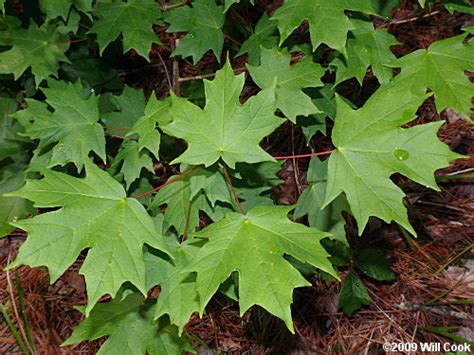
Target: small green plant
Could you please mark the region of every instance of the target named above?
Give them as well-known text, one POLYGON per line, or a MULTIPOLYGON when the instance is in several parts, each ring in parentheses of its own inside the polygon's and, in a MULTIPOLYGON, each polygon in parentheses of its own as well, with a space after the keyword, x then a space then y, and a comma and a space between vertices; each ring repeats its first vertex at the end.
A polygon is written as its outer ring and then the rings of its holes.
MULTIPOLYGON (((395 276, 380 251, 372 249, 350 252, 345 241, 343 210, 354 217, 361 236, 371 216, 399 224, 414 236, 403 201, 405 194, 390 178, 395 172, 431 189, 438 189, 433 173, 459 157, 436 137, 442 121, 405 128, 427 97, 434 97, 438 112, 450 107, 470 121, 472 86, 465 72, 474 70, 474 54, 469 27, 463 33, 397 59, 389 48, 399 42, 385 29, 373 27, 372 17, 386 17, 396 0, 384 6, 372 0, 287 0, 273 13, 265 13, 254 1, 226 0, 160 1, 149 0, 1 1, 0 29, 0 125, 0 236, 4 236, 18 227, 29 235, 9 269, 21 265, 46 266, 53 283, 87 250, 80 272, 86 279, 88 305, 82 308, 85 318, 63 345, 108 336, 102 353, 179 353, 190 348, 184 328, 193 313, 203 314, 209 301, 218 291, 233 296, 243 314, 256 305, 283 320, 290 332, 294 331, 290 308, 295 288, 311 285, 301 273, 303 267, 340 279, 336 268, 351 265, 340 294, 340 305, 349 315, 371 300, 357 272, 377 280, 391 280, 395 276), (125 86, 117 74, 118 58, 131 57, 150 62, 150 51, 161 62, 144 66, 163 66, 162 80, 169 85, 170 96, 159 100, 155 94, 125 86), (284 159, 311 158, 306 187, 295 206, 280 206, 270 191, 281 182, 276 175, 284 159), (311 153, 295 156, 271 155, 261 143, 282 125, 302 130, 311 153), (341 88, 354 78, 361 85, 369 67, 381 84, 360 108, 343 96, 341 88), (200 62, 203 58, 216 67, 202 87, 180 77, 180 65, 200 62), (316 152, 311 142, 316 132, 330 133, 333 149, 316 152), (246 23, 234 25, 242 8, 262 14, 254 29, 246 23), (161 290, 158 297, 147 297, 158 284, 161 290), (246 55, 246 67, 232 67, 246 55), (107 294, 113 299, 107 303, 98 303, 107 294), (163 52, 170 56, 170 67, 162 58, 163 52), (294 30, 307 27, 308 37, 294 30), (306 216, 309 226, 297 222, 306 216), (233 39, 229 33, 242 37, 242 42, 233 39), (331 120, 331 132, 325 126, 331 120)), ((449 11, 473 12, 468 0, 444 2, 449 11)), ((420 11, 431 4, 420 1, 420 11)))

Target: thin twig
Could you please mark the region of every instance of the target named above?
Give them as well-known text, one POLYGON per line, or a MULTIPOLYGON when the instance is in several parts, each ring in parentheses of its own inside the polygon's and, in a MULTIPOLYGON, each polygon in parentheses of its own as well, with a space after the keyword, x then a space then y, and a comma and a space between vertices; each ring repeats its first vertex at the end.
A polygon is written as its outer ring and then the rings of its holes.
MULTIPOLYGON (((199 80, 207 78, 211 78, 215 76, 217 74, 215 73, 208 73, 210 74, 196 75, 197 76, 179 78, 178 81, 181 82, 185 82, 195 80, 199 80)), ((234 69, 234 74, 237 75, 248 70, 245 68, 238 68, 234 69)))
POLYGON ((232 183, 229 175, 227 169, 226 165, 224 165, 223 169, 225 177, 233 195, 237 205, 239 209, 241 214, 245 214, 245 213, 242 207, 239 199, 232 183))
POLYGON ((125 140, 130 140, 130 138, 117 135, 116 135, 109 133, 104 133, 107 135, 113 138, 115 138, 125 140))
POLYGON ((335 149, 333 150, 315 153, 305 154, 300 155, 282 156, 277 156, 273 157, 274 159, 279 160, 293 159, 306 158, 316 156, 328 155, 336 151, 335 149))
POLYGON ((392 21, 387 25, 396 25, 413 22, 417 21, 421 19, 433 16, 439 14, 440 12, 441 11, 437 10, 421 16, 406 19, 400 20, 396 20, 392 21))
POLYGON ((172 82, 167 68, 166 64, 161 55, 159 52, 157 52, 158 56, 159 59, 164 69, 165 75, 168 83, 169 89, 170 90, 174 89, 173 88, 172 82))
MULTIPOLYGON (((173 89, 174 93, 178 96, 180 96, 180 80, 179 65, 179 61, 174 56, 172 65, 173 73, 173 89)), ((174 43, 174 48, 172 49, 176 50, 176 49, 179 44, 179 40, 176 35, 176 32, 174 35, 175 40, 174 43)))
POLYGON ((124 131, 131 130, 131 128, 121 127, 114 127, 106 125, 101 126, 105 129, 114 130, 122 130, 124 131))
POLYGON ((163 184, 155 188, 138 195, 137 195, 132 198, 138 199, 153 193, 178 180, 184 177, 189 174, 195 169, 198 167, 196 166, 194 166, 183 173, 170 180, 163 184))

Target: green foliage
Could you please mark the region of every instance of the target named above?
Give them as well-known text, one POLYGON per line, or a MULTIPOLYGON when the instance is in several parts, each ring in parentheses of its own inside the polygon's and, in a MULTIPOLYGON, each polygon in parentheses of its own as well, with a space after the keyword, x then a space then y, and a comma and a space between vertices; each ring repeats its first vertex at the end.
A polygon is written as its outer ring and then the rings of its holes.
POLYGON ((88 314, 96 302, 105 294, 115 296, 121 285, 127 281, 134 285, 145 295, 145 270, 142 247, 146 243, 161 250, 167 250, 151 219, 141 204, 134 199, 127 199, 123 187, 103 171, 86 160, 86 177, 81 179, 50 170, 43 170, 44 178, 40 180, 28 180, 25 186, 16 192, 6 196, 21 197, 33 201, 36 207, 46 208, 63 207, 58 210, 42 214, 33 218, 13 223, 13 225, 28 232, 29 236, 11 267, 23 264, 31 266, 47 266, 51 277, 52 282, 56 281, 77 258, 82 250, 86 248, 90 249, 81 270, 86 279, 88 300, 86 314, 88 314))
POLYGON ((365 286, 359 277, 354 273, 350 272, 344 280, 342 288, 340 293, 339 300, 339 306, 342 307, 343 311, 350 316, 357 310, 363 306, 370 304, 371 300, 370 296, 365 286))
POLYGON ((40 7, 42 11, 46 14, 47 19, 53 19, 57 17, 61 17, 65 20, 68 20, 69 12, 72 6, 79 11, 86 13, 92 11, 92 0, 74 0, 70 1, 56 0, 40 0, 40 7))
POLYGON ((172 118, 171 122, 162 126, 163 131, 172 136, 186 140, 188 147, 186 151, 172 162, 196 165, 203 164, 207 167, 217 162, 220 158, 233 169, 236 162, 255 163, 274 159, 257 144, 284 121, 274 115, 275 101, 275 83, 270 87, 265 89, 242 105, 239 101, 239 96, 244 84, 244 75, 235 76, 229 61, 217 74, 214 81, 205 81, 206 101, 206 107, 202 109, 185 99, 172 95, 169 114, 172 118))
POLYGON ((61 345, 65 346, 87 340, 92 340, 105 336, 109 337, 97 354, 122 354, 126 352, 137 354, 179 354, 183 351, 192 350, 185 340, 178 336, 177 328, 169 323, 166 319, 161 319, 156 325, 151 323, 156 306, 154 300, 144 301, 140 295, 125 290, 109 303, 97 305, 86 319, 75 329, 70 338, 61 345))
POLYGON ((370 66, 374 74, 382 84, 388 83, 392 78, 392 68, 396 67, 398 63, 396 58, 390 50, 390 46, 397 45, 398 41, 384 29, 374 29, 373 24, 367 21, 352 19, 351 24, 355 27, 350 32, 352 36, 347 41, 347 58, 336 58, 332 63, 337 67, 336 76, 336 84, 351 78, 355 77, 361 86, 367 70, 370 66))
POLYGON ((323 83, 319 80, 324 73, 324 69, 318 64, 314 63, 310 58, 305 59, 298 63, 290 66, 291 55, 284 51, 282 52, 261 48, 260 66, 248 66, 249 72, 252 78, 261 89, 272 88, 276 81, 276 105, 279 110, 294 123, 296 123, 296 116, 301 115, 305 116, 321 112, 311 100, 312 99, 301 90, 305 88, 323 86, 323 83))
POLYGON ((207 51, 212 50, 219 62, 224 40, 224 35, 221 28, 224 24, 224 16, 222 6, 217 6, 214 0, 197 0, 193 2, 193 7, 181 7, 173 9, 165 14, 165 21, 171 25, 166 32, 189 32, 186 36, 180 39, 179 44, 174 52, 175 55, 180 55, 184 57, 192 56, 194 63, 201 59, 207 51))
POLYGON ((401 73, 394 79, 394 83, 398 88, 408 87, 412 90, 416 89, 423 93, 428 88, 433 92, 435 97, 437 110, 440 112, 448 107, 452 108, 469 120, 472 106, 472 84, 468 78, 464 73, 466 71, 474 71, 474 48, 470 39, 464 44, 465 34, 453 37, 433 43, 428 49, 420 49, 400 59, 401 73))
POLYGON ((395 221, 415 235, 416 233, 410 224, 403 202, 404 193, 389 179, 391 175, 397 172, 429 188, 438 189, 433 174, 435 170, 448 165, 450 161, 460 157, 439 141, 436 134, 442 122, 435 122, 404 129, 400 126, 414 119, 416 110, 428 96, 401 90, 391 84, 380 88, 359 110, 354 110, 340 98, 337 99, 337 112, 332 138, 337 150, 329 157, 328 181, 324 207, 342 193, 346 194, 352 212, 358 223, 359 234, 362 234, 370 216, 376 216, 387 222, 395 221), (432 158, 426 160, 427 154, 432 158))
POLYGON ((0 73, 5 74, 12 74, 16 80, 29 68, 35 77, 37 86, 45 79, 52 74, 55 74, 59 68, 59 62, 69 62, 68 58, 63 54, 69 47, 68 37, 58 32, 56 26, 44 24, 40 26, 32 22, 28 29, 20 27, 20 21, 12 17, 5 17, 0 19, 0 45, 11 47, 11 48, 0 53, 0 73))
MULTIPOLYGON (((468 27, 465 34, 439 41, 397 59, 390 49, 399 42, 386 29, 375 28, 368 15, 387 17, 398 1, 352 0, 286 0, 277 8, 263 7, 261 2, 233 0, 156 1, 152 0, 0 1, 0 238, 19 227, 29 235, 9 269, 19 265, 46 266, 53 283, 78 259, 84 262, 79 272, 85 277, 87 296, 84 319, 64 345, 107 336, 100 353, 178 354, 191 350, 186 325, 195 312, 202 316, 209 302, 218 291, 239 305, 241 315, 257 305, 282 320, 293 332, 291 309, 294 289, 311 285, 306 277, 338 280, 338 270, 346 272, 338 304, 349 315, 371 301, 363 280, 388 283, 396 277, 381 249, 356 250, 347 243, 345 222, 353 214, 361 235, 370 217, 396 222, 415 235, 403 203, 404 193, 390 178, 396 173, 429 188, 438 189, 433 173, 461 155, 452 152, 435 136, 443 121, 419 125, 411 123, 423 102, 432 94, 438 111, 451 107, 469 121, 473 89, 466 72, 474 71, 474 53, 468 27), (315 147, 327 146, 321 160, 312 153, 304 186, 303 164, 280 155, 315 151, 315 147), (365 85, 369 68, 381 85, 365 85), (97 303, 107 294, 113 299, 104 303, 97 303), (285 190, 295 184, 295 192, 285 190)), ((473 12, 468 0, 443 1, 449 11, 473 12)), ((420 2, 419 11, 428 11, 433 2, 420 2)))
POLYGON ((249 58, 247 62, 251 65, 256 66, 260 63, 261 47, 269 49, 274 48, 278 45, 278 37, 275 33, 277 28, 275 21, 270 20, 267 14, 264 14, 257 23, 254 31, 249 37, 242 45, 237 55, 238 56, 242 55, 247 53, 249 58))
POLYGON ((252 210, 245 215, 234 213, 228 214, 226 218, 196 233, 195 237, 210 240, 197 253, 187 270, 197 272, 196 285, 201 300, 200 309, 201 314, 212 296, 223 282, 236 270, 239 275, 239 296, 240 314, 244 313, 254 305, 259 305, 283 320, 292 333, 293 325, 290 311, 293 289, 310 285, 290 263, 283 258, 284 254, 292 256, 302 262, 310 264, 335 276, 338 276, 327 259, 327 255, 319 240, 328 234, 290 221, 285 217, 293 207, 265 207, 261 206, 252 210))
POLYGON ((310 30, 311 42, 314 51, 319 45, 323 43, 343 53, 346 53, 345 47, 348 31, 355 28, 345 13, 346 10, 362 12, 368 14, 375 14, 376 10, 371 1, 361 0, 335 0, 329 2, 325 0, 293 0, 285 2, 275 13, 271 18, 278 22, 278 27, 280 34, 280 44, 282 44, 289 36, 304 20, 308 21, 310 30))
POLYGON ((161 17, 159 6, 154 0, 128 0, 127 2, 119 1, 98 1, 92 14, 98 18, 89 32, 96 33, 101 55, 107 46, 121 35, 123 36, 123 50, 125 52, 133 48, 140 55, 147 60, 152 43, 161 43, 153 30, 152 25, 158 22, 161 17))
POLYGON ((37 151, 44 156, 47 166, 64 165, 72 161, 80 170, 87 159, 89 152, 93 151, 105 162, 105 141, 103 128, 98 122, 99 118, 98 97, 93 94, 86 99, 81 85, 79 81, 73 84, 62 81, 48 80, 49 88, 42 89, 46 97, 46 103, 31 99, 25 99, 28 106, 26 110, 19 111, 13 115, 22 125, 25 129, 23 134, 32 139, 39 139, 37 151), (54 108, 52 113, 48 107, 54 108), (54 145, 51 150, 50 145, 54 145))

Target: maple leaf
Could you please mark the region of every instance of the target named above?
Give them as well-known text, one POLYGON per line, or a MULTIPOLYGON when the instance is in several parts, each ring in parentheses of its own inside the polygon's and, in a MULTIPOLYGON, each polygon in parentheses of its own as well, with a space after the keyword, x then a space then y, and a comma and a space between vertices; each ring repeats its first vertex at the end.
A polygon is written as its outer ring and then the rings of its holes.
POLYGON ((290 308, 294 288, 311 285, 283 256, 290 255, 302 262, 308 263, 337 277, 336 273, 327 258, 329 255, 320 244, 320 240, 329 234, 289 221, 286 216, 293 207, 273 206, 260 206, 243 215, 236 213, 230 213, 222 220, 207 227, 193 236, 209 240, 197 253, 187 270, 197 272, 196 283, 201 302, 200 309, 201 314, 212 296, 221 284, 235 271, 239 273, 239 302, 241 315, 254 305, 260 305, 272 314, 282 319, 293 333, 293 327, 290 308))
POLYGON ((204 55, 207 51, 212 50, 219 62, 224 40, 224 35, 222 31, 222 26, 224 25, 225 17, 223 13, 223 7, 216 5, 215 0, 197 0, 192 3, 193 7, 185 6, 173 9, 165 13, 165 21, 171 25, 167 30, 168 33, 177 32, 188 32, 187 35, 179 40, 179 44, 173 54, 185 57, 191 56, 196 64, 204 55))
POLYGON ((295 219, 308 214, 308 222, 311 227, 330 232, 339 240, 345 240, 345 232, 344 228, 345 222, 342 216, 342 211, 349 210, 347 203, 341 196, 324 209, 323 207, 326 193, 328 161, 321 161, 316 157, 312 157, 307 172, 307 181, 309 185, 300 196, 297 202, 294 214, 295 219))
POLYGON ((19 111, 13 115, 25 128, 24 134, 32 139, 41 139, 37 151, 41 151, 52 144, 55 144, 47 156, 47 166, 62 165, 73 162, 80 170, 87 159, 89 152, 94 151, 104 162, 106 158, 104 132, 101 125, 96 122, 99 120, 98 97, 92 95, 86 99, 83 92, 82 86, 79 81, 73 84, 62 81, 48 80, 49 88, 42 89, 46 97, 46 101, 55 111, 50 111, 45 103, 31 99, 25 99, 28 105, 27 109, 19 111))
POLYGON ((325 70, 320 65, 313 62, 311 58, 306 58, 294 65, 290 65, 291 55, 286 51, 279 51, 276 49, 269 49, 261 48, 261 57, 259 66, 247 66, 251 77, 260 88, 271 88, 276 80, 276 105, 292 122, 296 123, 296 116, 301 115, 305 116, 321 112, 311 100, 311 98, 302 91, 303 88, 324 86, 320 79, 324 74, 325 70))
POLYGON ((11 164, 0 170, 0 207, 1 205, 0 214, 0 238, 9 234, 14 228, 10 224, 11 222, 15 222, 19 219, 25 218, 29 214, 35 214, 36 210, 32 206, 30 202, 20 198, 2 196, 4 194, 16 190, 21 187, 24 183, 26 175, 24 164, 20 163, 15 164, 11 164))
POLYGON ((398 63, 397 59, 391 51, 390 46, 400 44, 393 35, 389 34, 386 29, 374 29, 372 22, 355 19, 351 19, 351 24, 355 27, 351 32, 352 36, 347 41, 347 58, 337 58, 331 63, 337 67, 335 85, 350 78, 355 77, 361 86, 367 70, 370 66, 374 74, 382 84, 387 83, 392 79, 392 68, 397 67, 398 63))
POLYGON ((245 81, 244 73, 235 77, 230 62, 227 61, 223 68, 217 72, 214 81, 205 81, 206 107, 202 109, 183 98, 172 95, 169 113, 172 118, 172 122, 161 126, 164 132, 175 137, 184 139, 188 144, 188 149, 171 163, 174 164, 179 162, 194 165, 203 164, 207 167, 213 164, 221 158, 233 169, 236 162, 243 162, 254 163, 264 161, 273 161, 272 157, 259 146, 259 142, 282 124, 284 120, 275 116, 275 86, 263 90, 255 96, 251 97, 245 104, 241 105, 239 101, 239 96, 245 81))
MULTIPOLYGON (((225 0, 225 5, 224 12, 227 12, 230 7, 234 4, 236 3, 240 3, 241 0, 225 0)), ((253 6, 254 4, 254 0, 250 0, 250 2, 253 6)))
POLYGON ((371 1, 361 0, 335 0, 331 1, 323 0, 285 0, 282 6, 273 14, 272 19, 278 22, 278 27, 280 34, 280 45, 305 20, 308 20, 312 46, 314 51, 322 43, 326 44, 342 53, 345 53, 345 47, 348 31, 354 28, 349 19, 345 14, 345 10, 356 11, 368 14, 376 14, 376 10, 371 1))
POLYGON ((119 151, 112 164, 112 167, 119 165, 123 160, 123 162, 119 171, 123 174, 127 189, 129 189, 131 184, 138 179, 143 168, 149 171, 153 172, 153 163, 152 159, 148 156, 146 152, 140 152, 137 141, 130 140, 122 143, 121 147, 119 151))
MULTIPOLYGON (((205 203, 205 197, 201 194, 197 194, 197 196, 192 196, 191 191, 191 186, 188 175, 160 189, 152 203, 151 207, 158 207, 165 204, 168 206, 164 214, 163 230, 167 231, 170 227, 174 227, 178 235, 187 235, 195 229, 199 224, 199 211, 202 210, 205 203)), ((173 180, 172 176, 169 180, 173 180)))
POLYGON ((131 131, 127 135, 127 137, 137 134, 139 136, 138 141, 138 146, 140 151, 146 148, 149 151, 155 156, 157 160, 160 160, 159 152, 161 136, 158 130, 156 130, 157 123, 165 124, 169 122, 165 118, 169 116, 168 112, 170 100, 157 100, 156 96, 152 95, 147 103, 142 116, 136 120, 131 131))
POLYGON ((107 132, 117 135, 123 135, 125 130, 126 131, 134 126, 144 113, 146 104, 144 95, 142 90, 136 90, 126 85, 121 95, 109 97, 111 105, 115 106, 113 110, 107 110, 107 112, 101 112, 101 119, 107 127, 107 132))
POLYGON ((15 18, 7 16, 0 20, 0 45, 10 47, 12 47, 0 53, 0 74, 13 74, 15 80, 19 78, 29 67, 36 79, 36 87, 40 84, 42 80, 52 74, 56 74, 59 67, 59 62, 69 62, 68 58, 63 54, 69 49, 69 38, 61 33, 57 32, 55 26, 45 24, 39 27, 32 21, 28 29, 20 27, 20 21, 15 18))
POLYGON ((160 43, 159 39, 153 30, 153 24, 158 23, 162 16, 160 9, 159 4, 153 0, 129 0, 127 1, 116 1, 110 2, 98 1, 93 13, 98 19, 93 22, 93 26, 89 32, 97 34, 97 41, 99 45, 101 56, 108 44, 118 38, 121 33, 123 37, 123 51, 126 52, 133 48, 140 55, 148 60, 150 50, 153 43, 160 43))
POLYGON ((88 301, 86 315, 102 295, 109 294, 114 297, 122 284, 128 281, 137 287, 142 293, 146 294, 145 279, 145 270, 142 247, 145 243, 163 251, 167 249, 151 218, 140 203, 134 199, 127 198, 123 187, 106 172, 101 170, 91 162, 85 161, 86 178, 78 178, 50 170, 43 170, 44 179, 38 180, 28 180, 25 186, 19 190, 5 196, 20 197, 33 201, 35 207, 45 208, 62 207, 58 210, 42 214, 33 218, 11 224, 26 231, 29 236, 22 246, 16 259, 8 268, 12 268, 19 265, 44 266, 48 267, 52 283, 56 281, 77 258, 83 249, 89 248, 88 254, 80 271, 85 276, 87 288, 88 301))
POLYGON ((53 19, 57 17, 61 17, 65 20, 67 20, 69 16, 71 6, 74 6, 78 10, 85 13, 92 11, 92 0, 74 0, 70 1, 58 0, 40 0, 40 7, 43 13, 45 13, 47 20, 53 19))
POLYGON ((435 42, 430 45, 428 49, 421 49, 407 55, 399 59, 401 69, 401 73, 393 80, 394 85, 403 86, 412 90, 417 89, 423 93, 428 87, 434 94, 437 110, 440 112, 448 107, 453 109, 470 121, 470 112, 472 107, 473 85, 464 73, 466 71, 474 71, 474 53, 472 39, 466 43, 462 43, 467 35, 463 34, 458 36, 435 42))
POLYGON ((196 289, 195 275, 189 273, 184 271, 189 265, 196 252, 200 249, 200 245, 193 242, 186 241, 181 244, 178 243, 175 238, 166 238, 168 246, 174 258, 173 260, 164 257, 158 252, 151 250, 145 254, 145 260, 148 289, 160 284, 160 292, 155 311, 154 318, 157 319, 168 313, 171 323, 177 325, 179 330, 180 335, 194 312, 198 312, 199 308, 199 296, 196 289))
POLYGON ((159 320, 157 324, 152 324, 152 318, 155 311, 155 300, 143 301, 143 297, 137 293, 124 292, 109 302, 96 305, 88 317, 81 322, 79 326, 75 327, 73 333, 61 346, 67 346, 87 340, 93 340, 105 336, 109 337, 101 347, 97 354, 115 354, 120 355, 125 353, 158 355, 165 354, 180 354, 184 351, 192 351, 190 344, 183 338, 179 336, 176 327, 163 319, 159 320))
POLYGON ((342 193, 346 194, 352 212, 357 221, 359 233, 361 235, 370 216, 376 216, 387 222, 395 221, 415 235, 416 234, 409 222, 406 209, 403 204, 404 193, 389 179, 392 174, 399 173, 425 186, 438 190, 433 174, 435 170, 447 166, 449 162, 461 156, 453 152, 437 138, 436 133, 443 122, 435 122, 404 129, 400 126, 412 120, 418 108, 426 98, 426 94, 415 94, 402 88, 395 87, 390 84, 379 88, 361 109, 354 110, 338 96, 337 100, 337 111, 332 138, 337 149, 329 158, 328 180, 324 207, 342 193))
POLYGON ((255 27, 254 33, 243 43, 239 51, 236 56, 239 56, 248 53, 248 63, 255 66, 258 66, 260 62, 261 51, 261 47, 269 49, 278 46, 278 37, 275 33, 277 27, 275 21, 271 21, 265 12, 257 23, 255 27))

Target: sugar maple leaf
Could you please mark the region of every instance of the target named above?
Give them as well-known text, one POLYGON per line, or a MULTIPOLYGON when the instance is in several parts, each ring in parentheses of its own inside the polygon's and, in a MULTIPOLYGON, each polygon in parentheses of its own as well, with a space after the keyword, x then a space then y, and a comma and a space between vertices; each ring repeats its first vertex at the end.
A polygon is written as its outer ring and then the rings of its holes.
POLYGON ((109 294, 114 297, 122 284, 128 281, 137 287, 142 293, 146 294, 145 279, 145 270, 142 247, 145 243, 163 251, 167 249, 151 218, 140 203, 134 199, 127 198, 123 187, 106 172, 101 170, 90 161, 85 161, 86 178, 76 178, 66 174, 49 170, 43 170, 44 178, 40 180, 28 180, 24 187, 6 196, 21 197, 33 201, 36 207, 47 208, 62 207, 58 210, 42 214, 33 218, 13 223, 13 225, 28 232, 28 237, 15 260, 8 268, 12 268, 19 265, 40 266, 48 267, 52 282, 56 281, 77 258, 83 249, 89 248, 88 254, 80 271, 85 276, 87 288, 88 302, 86 315, 102 295, 109 294))
POLYGON ((155 300, 143 301, 142 294, 125 292, 108 303, 102 303, 95 306, 88 318, 84 319, 74 330, 72 334, 61 346, 66 346, 88 340, 94 340, 104 336, 109 337, 101 347, 97 354, 114 354, 121 355, 125 353, 132 354, 148 354, 152 355, 173 354, 180 354, 184 351, 192 351, 190 344, 183 338, 179 337, 176 327, 163 319, 153 325, 152 318, 155 311, 155 300))
POLYGON ((406 209, 403 204, 404 192, 389 179, 392 174, 399 173, 425 186, 438 190, 433 171, 448 166, 450 161, 459 157, 437 138, 436 133, 443 122, 435 122, 404 129, 400 126, 412 120, 418 108, 426 98, 426 94, 416 94, 389 84, 380 88, 366 103, 361 109, 354 110, 341 98, 337 97, 337 111, 332 138, 337 150, 330 155, 325 206, 342 193, 346 194, 349 204, 358 224, 359 233, 361 235, 370 216, 376 216, 387 222, 395 221, 415 235, 416 234, 409 222, 406 209))
POLYGON ((341 212, 345 210, 349 211, 346 200, 342 196, 325 208, 321 209, 324 203, 326 193, 328 161, 321 161, 316 157, 312 157, 308 168, 307 177, 307 181, 309 185, 303 192, 298 199, 293 217, 297 219, 307 214, 309 225, 320 230, 328 231, 340 240, 345 240, 345 232, 344 228, 345 222, 341 212))
POLYGON ((69 38, 61 33, 57 32, 55 26, 44 24, 39 28, 33 21, 27 29, 20 27, 20 21, 14 17, 7 17, 0 19, 0 45, 12 48, 0 53, 0 74, 13 74, 15 80, 19 78, 29 67, 35 77, 36 87, 40 84, 42 80, 53 74, 57 73, 60 61, 69 63, 68 58, 63 54, 69 49, 69 38))
POLYGON ((260 62, 261 51, 261 47, 267 48, 269 49, 278 46, 278 37, 276 31, 277 26, 275 21, 271 21, 265 12, 257 23, 255 27, 254 33, 249 36, 247 40, 243 43, 239 51, 236 56, 242 55, 246 53, 248 54, 248 63, 255 66, 258 66, 260 62))
POLYGON ((147 287, 150 288, 160 284, 160 292, 155 311, 154 318, 157 319, 168 313, 171 323, 177 325, 180 335, 194 312, 198 312, 199 308, 199 297, 196 288, 195 275, 184 271, 200 247, 196 242, 190 243, 188 240, 179 245, 175 238, 167 238, 167 243, 175 260, 165 258, 156 251, 150 250, 145 255, 145 260, 147 280, 147 287))
MULTIPOLYGON (((163 230, 167 231, 170 227, 174 227, 176 231, 179 235, 187 235, 195 229, 199 224, 199 211, 202 210, 205 203, 205 197, 201 193, 194 197, 191 193, 191 186, 188 175, 184 178, 182 178, 160 189, 152 203, 152 205, 157 207, 166 204, 167 206, 164 216, 163 230)), ((169 179, 172 180, 173 176, 169 179)))
POLYGON ((49 88, 42 89, 47 98, 45 103, 31 99, 25 99, 28 105, 27 109, 19 111, 13 115, 25 128, 24 134, 32 139, 39 139, 38 152, 53 144, 54 144, 47 157, 47 166, 62 165, 72 162, 80 169, 88 158, 89 152, 94 151, 104 162, 106 158, 104 132, 102 127, 98 122, 99 118, 98 97, 92 94, 88 99, 84 97, 83 88, 79 81, 73 84, 62 81, 48 80, 49 88), (53 112, 49 111, 47 103, 53 108, 53 112))
POLYGON ((356 11, 375 15, 376 11, 371 1, 363 0, 285 0, 283 4, 275 13, 271 19, 278 21, 278 28, 280 32, 280 45, 304 20, 308 20, 312 46, 315 51, 320 44, 324 43, 342 53, 345 53, 345 47, 348 31, 354 28, 349 19, 345 14, 345 10, 356 11))
POLYGON ((474 87, 464 72, 467 71, 474 71, 474 47, 471 40, 464 44, 463 41, 467 35, 460 35, 458 36, 435 42, 427 49, 421 49, 407 55, 399 59, 401 72, 393 81, 395 85, 406 87, 411 90, 416 89, 424 93, 428 87, 434 94, 436 103, 436 107, 439 112, 449 107, 453 109, 470 121, 470 113, 472 106, 472 99, 474 91, 474 87))
POLYGON ((302 262, 308 263, 337 277, 337 275, 328 259, 328 254, 320 244, 320 240, 329 234, 287 220, 287 214, 294 207, 272 206, 259 206, 244 215, 237 213, 230 213, 222 220, 209 226, 194 235, 209 240, 197 253, 188 269, 197 273, 196 283, 201 302, 200 309, 201 314, 212 296, 221 284, 235 271, 239 273, 239 302, 241 315, 254 305, 260 305, 272 314, 283 320, 289 329, 293 332, 293 327, 290 308, 294 288, 311 285, 283 256, 290 255, 302 262))
POLYGON ((71 6, 73 6, 78 10, 84 12, 88 12, 92 11, 92 0, 71 0, 67 1, 61 0, 40 0, 40 7, 43 13, 45 13, 48 20, 53 19, 57 17, 61 17, 65 20, 67 20, 69 16, 71 6))
MULTIPOLYGON (((226 12, 232 5, 236 3, 240 3, 241 0, 225 0, 225 7, 224 12, 226 12)), ((250 2, 253 6, 254 4, 254 0, 250 0, 250 2)))
POLYGON ((184 57, 192 56, 194 63, 198 62, 204 55, 207 51, 212 50, 219 62, 224 40, 224 36, 222 29, 225 19, 222 6, 218 6, 214 0, 197 0, 192 3, 193 7, 185 6, 173 9, 165 13, 165 19, 170 25, 166 32, 189 32, 186 36, 180 39, 179 44, 174 52, 174 55, 180 55, 184 57))
POLYGON ((140 176, 142 169, 145 169, 151 172, 153 171, 153 161, 146 152, 140 152, 137 141, 130 140, 122 143, 121 147, 119 151, 112 164, 112 167, 116 166, 121 164, 120 171, 123 174, 127 189, 129 189, 131 184, 137 180, 140 176))
POLYGON ((279 51, 275 49, 269 49, 261 48, 261 57, 259 66, 254 66, 248 65, 248 69, 252 78, 260 88, 271 88, 276 80, 276 105, 292 122, 296 123, 296 116, 300 115, 306 116, 320 112, 309 96, 302 91, 303 88, 324 86, 320 79, 323 75, 325 71, 319 64, 313 62, 311 58, 306 58, 294 65, 290 65, 291 59, 291 55, 286 51, 279 51))
POLYGON ((266 136, 273 132, 284 120, 275 116, 275 86, 263 90, 255 96, 251 97, 245 104, 241 105, 238 98, 246 80, 243 74, 235 76, 228 60, 224 67, 216 73, 215 81, 205 81, 206 105, 203 110, 186 99, 173 95, 171 99, 171 106, 168 111, 172 118, 172 122, 161 127, 166 133, 178 138, 184 139, 188 144, 188 149, 171 163, 174 164, 179 162, 194 165, 204 164, 207 168, 222 158, 232 169, 236 162, 244 162, 253 163, 272 160, 274 159, 259 146, 259 142, 266 136))
POLYGON ((158 3, 153 0, 130 0, 126 1, 114 1, 110 2, 98 1, 93 14, 98 17, 89 33, 96 33, 101 55, 108 44, 115 40, 121 33, 123 37, 123 50, 126 52, 133 48, 140 55, 148 60, 150 50, 153 43, 160 43, 159 39, 153 30, 153 24, 156 24, 162 16, 158 3))
POLYGON ((351 24, 355 27, 351 32, 352 36, 347 41, 347 58, 336 58, 332 63, 337 67, 336 76, 336 85, 341 82, 351 78, 355 77, 361 86, 368 68, 371 67, 374 74, 382 84, 387 83, 392 79, 392 68, 397 67, 398 63, 397 59, 391 51, 390 46, 400 44, 393 35, 389 34, 386 29, 374 29, 372 22, 355 19, 351 19, 351 24))
POLYGON ((162 118, 167 116, 169 105, 169 100, 157 100, 155 95, 152 94, 146 105, 142 116, 136 119, 132 129, 126 136, 138 135, 138 147, 141 152, 145 148, 153 154, 157 160, 160 160, 159 152, 161 137, 160 132, 156 129, 157 123, 161 122, 162 123, 167 122, 162 120, 162 118))

